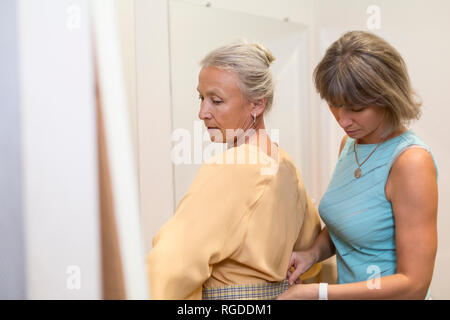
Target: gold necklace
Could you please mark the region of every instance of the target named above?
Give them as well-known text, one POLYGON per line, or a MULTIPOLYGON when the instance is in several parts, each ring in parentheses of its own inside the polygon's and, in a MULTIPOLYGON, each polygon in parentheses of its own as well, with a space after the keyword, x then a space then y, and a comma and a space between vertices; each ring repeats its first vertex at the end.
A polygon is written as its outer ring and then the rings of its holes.
POLYGON ((362 173, 361 167, 370 157, 376 150, 379 146, 381 143, 381 142, 377 144, 377 145, 374 149, 364 161, 360 164, 358 160, 356 148, 356 143, 357 145, 356 139, 354 145, 354 150, 356 162, 358 164, 358 168, 354 171, 354 174, 355 178, 360 178, 362 173))

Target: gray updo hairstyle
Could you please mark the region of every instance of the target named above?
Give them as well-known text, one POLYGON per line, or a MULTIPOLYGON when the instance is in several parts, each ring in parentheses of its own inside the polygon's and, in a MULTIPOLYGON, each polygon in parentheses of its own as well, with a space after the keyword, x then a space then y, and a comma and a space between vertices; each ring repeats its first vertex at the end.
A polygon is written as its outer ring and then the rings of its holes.
POLYGON ((225 70, 234 72, 238 75, 239 81, 238 86, 246 99, 253 102, 257 100, 266 98, 266 104, 264 112, 268 112, 272 106, 274 93, 274 84, 269 66, 275 59, 271 52, 260 44, 254 43, 249 43, 242 39, 241 41, 229 44, 218 48, 209 53, 200 63, 201 67, 213 66, 225 70))

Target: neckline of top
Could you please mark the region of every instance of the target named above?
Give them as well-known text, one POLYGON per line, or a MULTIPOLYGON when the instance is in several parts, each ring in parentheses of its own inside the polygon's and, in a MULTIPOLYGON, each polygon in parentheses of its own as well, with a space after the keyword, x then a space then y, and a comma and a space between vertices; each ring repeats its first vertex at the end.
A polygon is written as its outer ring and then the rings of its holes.
MULTIPOLYGON (((252 149, 256 152, 261 152, 264 156, 268 158, 272 161, 275 161, 275 159, 264 151, 261 146, 250 143, 243 143, 238 146, 234 147, 235 148, 243 148, 247 146, 252 149)), ((284 150, 276 143, 275 143, 279 152, 284 152, 284 150)))
MULTIPOLYGON (((410 130, 407 130, 401 134, 396 136, 381 143, 380 145, 383 145, 387 143, 391 142, 400 138, 407 134, 412 133, 412 130, 408 129, 410 130)), ((358 142, 357 147, 358 148, 367 148, 374 147, 378 144, 359 144, 358 142)), ((353 138, 348 137, 352 140, 350 141, 354 143, 357 141, 353 138)))

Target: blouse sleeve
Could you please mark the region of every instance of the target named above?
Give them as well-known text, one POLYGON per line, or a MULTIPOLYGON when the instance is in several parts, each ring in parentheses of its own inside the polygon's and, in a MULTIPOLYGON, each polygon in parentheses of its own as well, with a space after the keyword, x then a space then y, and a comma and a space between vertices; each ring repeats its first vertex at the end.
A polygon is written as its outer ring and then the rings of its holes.
MULTIPOLYGON (((317 208, 315 206, 312 202, 305 189, 303 183, 299 174, 298 173, 299 179, 299 187, 298 185, 299 195, 298 206, 299 210, 303 216, 303 221, 298 238, 294 247, 294 251, 302 251, 310 248, 320 233, 321 229, 320 220, 317 208)), ((321 264, 319 263, 314 265, 300 277, 302 281, 314 279, 321 270, 321 264)))
POLYGON ((174 215, 159 231, 153 240, 153 248, 147 258, 147 267, 150 283, 152 299, 201 299, 202 284, 210 277, 213 265, 218 263, 228 257, 239 248, 243 241, 250 212, 260 199, 271 177, 260 174, 258 166, 247 165, 205 164, 200 168, 199 172, 187 193, 179 204, 174 215))

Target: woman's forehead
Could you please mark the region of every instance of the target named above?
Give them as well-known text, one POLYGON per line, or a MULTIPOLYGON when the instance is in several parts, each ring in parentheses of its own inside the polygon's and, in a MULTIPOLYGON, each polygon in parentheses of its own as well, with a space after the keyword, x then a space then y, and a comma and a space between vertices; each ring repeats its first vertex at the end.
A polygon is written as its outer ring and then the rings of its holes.
POLYGON ((220 94, 240 92, 238 85, 238 78, 235 72, 220 69, 215 67, 210 66, 202 68, 199 74, 199 81, 197 89, 199 92, 203 92, 205 94, 220 94))

